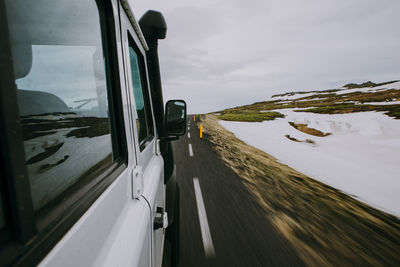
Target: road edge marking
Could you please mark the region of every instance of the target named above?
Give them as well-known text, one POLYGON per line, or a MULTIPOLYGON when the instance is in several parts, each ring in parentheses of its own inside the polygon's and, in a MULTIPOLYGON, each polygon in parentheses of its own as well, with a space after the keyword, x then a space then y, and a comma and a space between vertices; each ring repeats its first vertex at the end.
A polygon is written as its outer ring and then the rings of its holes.
POLYGON ((206 257, 208 258, 215 257, 215 252, 213 244, 209 226, 206 213, 200 186, 199 181, 197 177, 194 177, 193 180, 197 205, 199 219, 201 231, 202 239, 206 257))

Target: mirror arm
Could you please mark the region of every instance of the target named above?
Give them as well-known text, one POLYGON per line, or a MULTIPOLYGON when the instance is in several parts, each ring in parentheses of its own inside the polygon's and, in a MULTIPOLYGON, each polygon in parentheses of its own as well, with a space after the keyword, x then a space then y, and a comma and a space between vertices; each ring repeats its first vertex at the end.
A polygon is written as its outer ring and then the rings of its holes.
POLYGON ((168 136, 164 137, 161 137, 160 140, 161 143, 164 143, 177 140, 179 139, 179 136, 168 136))

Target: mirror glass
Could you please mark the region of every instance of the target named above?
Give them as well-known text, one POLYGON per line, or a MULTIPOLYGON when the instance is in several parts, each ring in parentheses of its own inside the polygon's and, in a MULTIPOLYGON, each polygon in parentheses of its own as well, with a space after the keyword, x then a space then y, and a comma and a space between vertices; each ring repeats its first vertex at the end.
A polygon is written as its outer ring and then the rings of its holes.
POLYGON ((168 135, 179 136, 185 134, 186 130, 186 103, 182 100, 171 100, 167 102, 166 107, 166 119, 165 123, 166 129, 168 135))

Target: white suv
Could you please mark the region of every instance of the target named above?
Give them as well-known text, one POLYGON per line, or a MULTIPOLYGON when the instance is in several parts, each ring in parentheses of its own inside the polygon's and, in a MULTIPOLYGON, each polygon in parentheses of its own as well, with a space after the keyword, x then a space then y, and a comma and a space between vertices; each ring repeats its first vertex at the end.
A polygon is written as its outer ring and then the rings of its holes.
POLYGON ((157 51, 158 39, 165 38, 166 26, 163 16, 155 11, 147 11, 138 24, 133 17, 130 0, 39 0, 35 1, 8 0, 0 2, 0 87, 0 144, 1 148, 0 171, 0 265, 83 266, 162 266, 165 239, 173 253, 168 257, 174 266, 179 260, 179 189, 176 181, 171 142, 186 132, 186 103, 181 100, 168 101, 164 112, 157 51))

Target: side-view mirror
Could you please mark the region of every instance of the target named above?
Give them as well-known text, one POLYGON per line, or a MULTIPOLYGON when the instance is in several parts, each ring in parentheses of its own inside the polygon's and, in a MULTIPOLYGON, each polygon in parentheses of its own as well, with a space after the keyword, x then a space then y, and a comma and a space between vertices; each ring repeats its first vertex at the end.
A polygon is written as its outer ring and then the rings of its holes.
POLYGON ((170 100, 166 103, 165 118, 165 126, 166 132, 168 136, 181 136, 185 134, 186 132, 186 105, 185 101, 181 100, 170 100))

